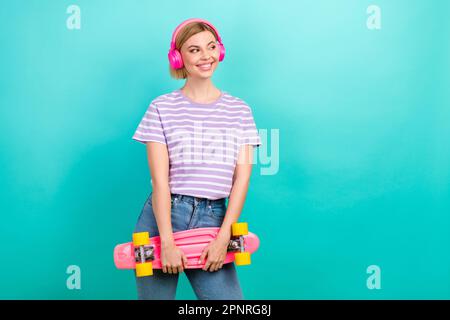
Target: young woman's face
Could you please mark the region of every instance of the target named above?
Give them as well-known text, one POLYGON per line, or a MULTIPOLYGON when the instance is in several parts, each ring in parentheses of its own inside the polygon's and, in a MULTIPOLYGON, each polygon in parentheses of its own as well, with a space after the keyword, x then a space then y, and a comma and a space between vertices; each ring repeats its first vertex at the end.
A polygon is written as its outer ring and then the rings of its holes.
POLYGON ((220 53, 218 44, 216 42, 214 35, 209 31, 203 31, 192 36, 184 43, 181 49, 181 53, 184 65, 189 75, 194 77, 207 78, 211 77, 216 68, 219 61, 219 57, 220 53))

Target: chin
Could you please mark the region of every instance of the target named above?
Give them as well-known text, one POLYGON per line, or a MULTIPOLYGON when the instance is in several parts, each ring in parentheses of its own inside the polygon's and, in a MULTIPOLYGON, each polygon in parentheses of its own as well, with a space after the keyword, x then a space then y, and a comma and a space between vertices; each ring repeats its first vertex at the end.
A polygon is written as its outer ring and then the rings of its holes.
POLYGON ((204 79, 211 78, 213 76, 214 72, 212 72, 205 74, 199 73, 195 73, 194 75, 195 77, 204 79))

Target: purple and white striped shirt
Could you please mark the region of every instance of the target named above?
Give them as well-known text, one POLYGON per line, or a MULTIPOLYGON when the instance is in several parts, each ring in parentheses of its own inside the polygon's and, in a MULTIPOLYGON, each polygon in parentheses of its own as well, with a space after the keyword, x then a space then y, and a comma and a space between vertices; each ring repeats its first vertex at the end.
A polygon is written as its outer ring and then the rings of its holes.
POLYGON ((216 101, 207 104, 197 103, 191 100, 178 89, 172 92, 158 97, 151 102, 132 138, 144 144, 149 141, 155 141, 167 145, 169 157, 169 184, 171 193, 187 195, 215 200, 229 197, 232 185, 232 180, 240 147, 246 143, 258 147, 262 144, 256 128, 251 109, 243 100, 233 96, 224 91, 216 101))

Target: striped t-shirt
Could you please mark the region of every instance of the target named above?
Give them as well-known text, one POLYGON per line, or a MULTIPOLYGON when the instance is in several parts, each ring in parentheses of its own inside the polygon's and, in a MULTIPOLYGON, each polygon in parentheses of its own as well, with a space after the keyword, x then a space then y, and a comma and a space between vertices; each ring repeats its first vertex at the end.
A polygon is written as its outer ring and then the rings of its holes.
POLYGON ((151 102, 132 138, 142 143, 154 141, 167 145, 169 158, 169 185, 171 193, 187 195, 215 200, 229 197, 232 185, 232 180, 239 150, 241 145, 250 144, 257 147, 261 146, 261 140, 256 127, 251 109, 246 102, 223 91, 217 100, 207 104, 197 103, 185 96, 179 88, 172 92, 158 97, 151 102))

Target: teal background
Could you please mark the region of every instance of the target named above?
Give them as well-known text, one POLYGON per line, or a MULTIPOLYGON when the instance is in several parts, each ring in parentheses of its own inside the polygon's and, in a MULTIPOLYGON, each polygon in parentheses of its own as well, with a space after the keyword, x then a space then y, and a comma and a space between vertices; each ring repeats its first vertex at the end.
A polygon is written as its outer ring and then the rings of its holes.
MULTIPOLYGON (((228 53, 213 77, 216 86, 250 103, 258 129, 279 129, 279 171, 273 175, 263 175, 260 170, 270 166, 259 161, 254 167, 249 191, 241 218, 262 239, 251 266, 237 269, 246 299, 450 299, 450 46, 450 3, 446 1, 375 0, 319 1, 49 1, 2 1, 0 15, 0 166, 1 218, 0 299, 136 299, 133 271, 116 270, 111 255, 115 244, 128 241, 151 187, 145 147, 131 138, 151 99, 181 87, 185 82, 169 78, 167 54, 173 29, 184 19, 200 16, 216 24, 228 53), (382 30, 368 30, 366 8, 371 4, 379 5, 382 13, 382 30), (66 29, 67 7, 73 3, 81 7, 81 30, 66 29), (381 290, 368 290, 366 268, 372 264, 381 267, 381 290), (67 266, 78 265, 81 269, 81 290, 67 290, 67 266)), ((196 299, 184 274, 180 279, 177 299, 196 299)))

